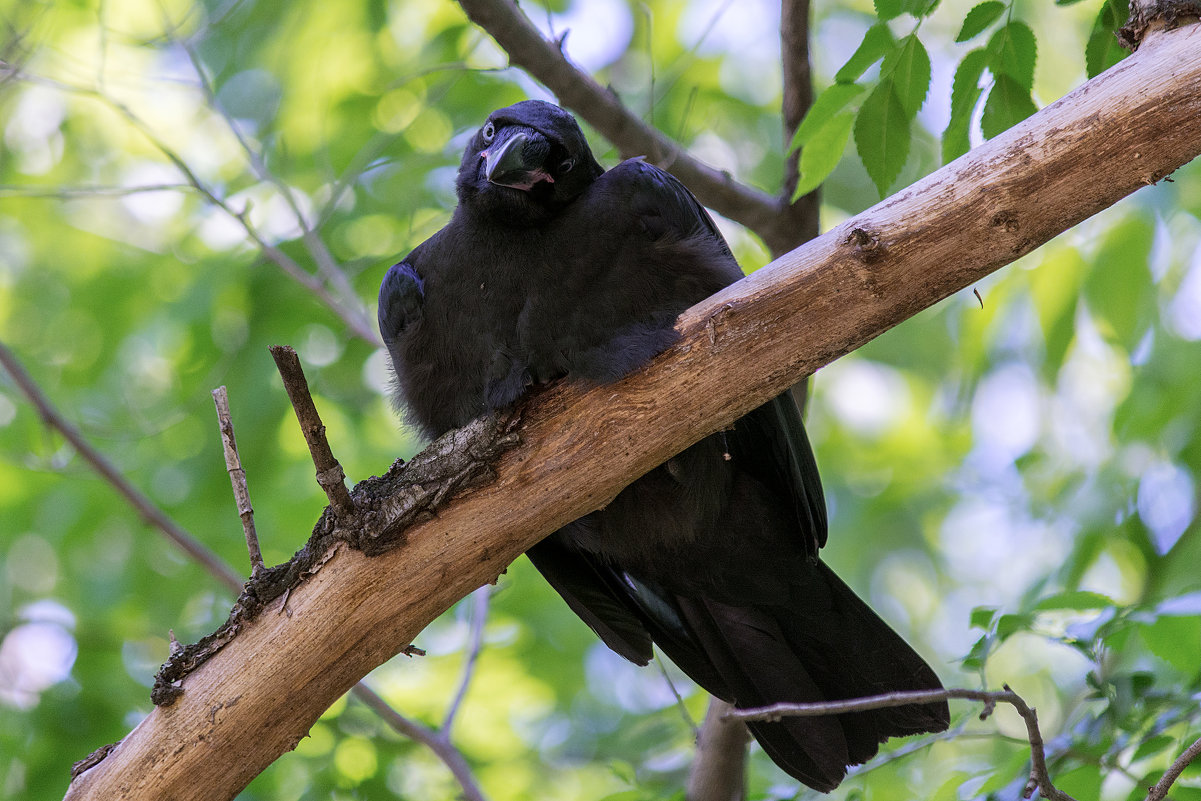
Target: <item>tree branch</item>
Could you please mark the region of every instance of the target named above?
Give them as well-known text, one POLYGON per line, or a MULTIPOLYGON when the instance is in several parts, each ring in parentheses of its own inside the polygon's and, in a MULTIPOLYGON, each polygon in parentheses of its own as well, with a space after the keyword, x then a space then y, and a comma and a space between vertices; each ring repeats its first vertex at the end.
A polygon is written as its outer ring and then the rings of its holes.
MULTIPOLYGON (((61 433, 92 468, 104 478, 139 514, 147 523, 166 536, 236 595, 244 589, 242 579, 213 552, 181 528, 164 512, 138 490, 60 414, 4 343, 0 342, 0 360, 18 388, 38 411, 46 426, 61 433)), ((407 720, 361 682, 354 687, 355 694, 382 717, 397 732, 427 746, 443 761, 459 783, 467 801, 485 801, 465 760, 446 734, 440 734, 414 723, 407 726, 398 723, 407 720)), ((86 771, 103 760, 117 745, 113 744, 101 748, 73 766, 72 777, 86 771)))
POLYGON ((36 408, 44 424, 62 435, 82 458, 116 490, 137 512, 143 521, 161 531, 182 550, 202 565, 236 595, 241 591, 243 579, 212 551, 178 525, 148 497, 129 482, 111 462, 85 439, 80 431, 57 411, 7 346, 0 341, 0 360, 19 390, 36 408))
POLYGON ((1029 799, 1036 788, 1043 798, 1053 801, 1076 801, 1071 796, 1055 788, 1048 773, 1044 745, 1035 710, 1005 684, 1003 691, 986 691, 966 689, 953 689, 918 691, 901 691, 853 699, 826 702, 804 703, 780 703, 756 709, 736 709, 727 714, 729 718, 746 722, 755 721, 776 721, 787 716, 821 716, 863 711, 955 699, 963 699, 983 702, 986 706, 980 715, 982 721, 991 715, 997 703, 1007 703, 1013 706, 1025 723, 1031 752, 1031 775, 1022 796, 1029 799))
POLYGON ((750 735, 744 723, 730 714, 733 709, 730 704, 715 697, 710 699, 705 718, 697 737, 697 749, 689 772, 685 795, 686 801, 740 801, 745 798, 745 766, 750 735))
POLYGON ((623 105, 613 91, 602 86, 568 60, 557 42, 546 39, 512 0, 458 0, 470 20, 485 30, 509 56, 511 63, 522 68, 554 93, 561 104, 571 109, 617 147, 623 158, 641 156, 672 173, 688 186, 703 204, 754 231, 775 255, 783 253, 796 245, 796 235, 780 217, 782 205, 775 197, 740 183, 728 174, 703 163, 691 156, 667 136, 642 120, 623 105))
POLYGON ((1192 761, 1201 755, 1201 739, 1198 739, 1187 748, 1172 764, 1160 779, 1149 791, 1145 801, 1164 801, 1170 788, 1192 761))
MULTIPOLYGON (((523 446, 503 453, 493 467, 495 479, 424 516, 398 510, 400 496, 444 497, 452 493, 421 484, 397 485, 395 501, 381 495, 370 513, 322 518, 318 566, 289 595, 290 616, 267 613, 247 622, 225 647, 189 674, 173 707, 156 709, 97 765, 74 779, 68 799, 230 799, 276 757, 294 745, 328 706, 368 671, 390 657, 447 607, 496 576, 542 536, 608 503, 631 480, 782 392, 799 379, 945 297, 973 283, 1135 190, 1160 179, 1201 152, 1201 26, 1150 36, 1138 52, 1057 102, 970 153, 682 314, 677 324, 681 340, 639 373, 604 386, 557 385, 522 404, 519 430, 523 446), (396 547, 376 547, 371 558, 351 545, 384 541, 396 547), (393 516, 419 521, 404 527, 393 516)), ((452 433, 435 447, 466 460, 471 439, 452 433)), ((355 488, 365 494, 386 480, 373 479, 355 488)), ((279 609, 278 596, 263 608, 279 609)))
POLYGON ((256 532, 245 472, 241 464, 233 428, 226 387, 222 386, 212 391, 212 395, 216 407, 225 460, 240 518, 243 526, 251 567, 251 577, 258 576, 264 568, 263 559, 256 532))

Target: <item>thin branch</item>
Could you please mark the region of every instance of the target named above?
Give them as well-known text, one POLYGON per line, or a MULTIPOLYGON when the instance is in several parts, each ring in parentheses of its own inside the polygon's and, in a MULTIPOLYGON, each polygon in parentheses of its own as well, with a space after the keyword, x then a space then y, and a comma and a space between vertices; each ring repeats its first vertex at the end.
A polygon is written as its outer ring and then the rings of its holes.
POLYGON ((1201 739, 1198 739, 1183 752, 1172 764, 1160 779, 1149 791, 1145 801, 1162 801, 1166 798, 1170 788, 1192 761, 1201 755, 1201 739))
POLYGON ((352 690, 353 695, 381 716, 392 728, 413 740, 422 743, 431 749, 451 771, 462 791, 462 797, 467 801, 487 801, 475 780, 471 769, 462 753, 450 743, 445 731, 439 732, 402 716, 368 686, 360 681, 352 690))
POLYGON ((196 187, 187 183, 160 183, 128 186, 107 186, 103 185, 67 187, 63 186, 56 187, 0 185, 0 197, 18 197, 67 199, 95 197, 118 197, 150 192, 173 191, 193 191, 196 187))
POLYGON ((264 568, 263 559, 254 524, 253 511, 249 496, 245 471, 242 467, 234 433, 226 386, 221 386, 211 392, 216 407, 227 470, 229 474, 237 507, 244 531, 251 567, 251 577, 257 577, 264 568))
MULTIPOLYGON (((243 590, 243 580, 213 552, 181 528, 126 479, 110 462, 84 439, 81 433, 58 412, 5 344, 0 341, 0 362, 12 377, 17 387, 35 408, 46 426, 61 433, 88 464, 108 482, 139 514, 147 523, 161 532, 208 571, 216 579, 237 595, 243 590)), ((427 746, 444 762, 460 784, 464 797, 470 801, 485 801, 463 756, 447 738, 409 721, 394 710, 381 698, 360 682, 352 691, 399 733, 427 746)), ((89 767, 113 749, 115 745, 107 746, 83 761, 89 767)))
POLYGON ((644 156, 650 161, 674 174, 689 187, 706 206, 744 225, 759 235, 774 253, 784 253, 795 236, 780 221, 780 204, 777 198, 739 182, 727 173, 705 164, 690 155, 675 142, 630 111, 611 90, 604 87, 569 61, 556 42, 546 39, 512 0, 458 0, 470 20, 489 33, 509 56, 511 63, 523 69, 553 92, 561 103, 575 112, 617 147, 623 157, 644 156))
POLYGON ((335 297, 318 277, 310 273, 278 247, 268 242, 249 220, 249 207, 236 210, 200 179, 179 154, 158 137, 145 122, 127 106, 100 91, 32 74, 11 65, 0 64, 0 73, 6 80, 12 78, 97 100, 116 112, 148 140, 184 177, 187 183, 203 196, 206 201, 226 214, 238 223, 268 261, 273 263, 335 313, 355 335, 374 345, 380 345, 381 341, 375 328, 359 309, 347 308, 344 301, 335 297))
MULTIPOLYGON (((783 88, 782 110, 785 148, 790 143, 795 132, 812 104, 813 96, 811 68, 809 53, 809 27, 810 0, 782 0, 780 29, 783 88)), ((786 249, 791 249, 816 236, 819 231, 819 190, 815 189, 793 203, 792 198, 799 181, 799 148, 788 155, 785 162, 780 199, 782 218, 788 223, 782 227, 793 232, 794 241, 783 243, 786 249)))
MULTIPOLYGON (((288 205, 302 234, 302 240, 322 275, 339 291, 345 304, 355 309, 360 327, 371 329, 358 297, 346 274, 336 262, 324 241, 312 227, 306 215, 300 206, 293 188, 269 170, 260 153, 251 143, 232 117, 220 102, 199 55, 186 37, 174 37, 175 41, 182 47, 188 57, 197 76, 202 93, 208 105, 219 114, 243 150, 253 171, 259 178, 275 187, 288 205)), ((170 37, 175 35, 169 21, 165 20, 165 29, 170 37)))
POLYGON ((129 482, 112 463, 86 440, 80 431, 58 412, 6 345, 0 341, 0 361, 12 378, 17 387, 37 410, 44 424, 62 435, 82 458, 114 488, 132 506, 146 523, 159 529, 174 543, 202 565, 236 595, 241 592, 243 580, 212 551, 179 526, 149 498, 129 482))
POLYGON ((441 729, 442 735, 448 738, 456 715, 462 703, 473 677, 482 647, 486 621, 488 614, 492 589, 492 585, 486 584, 477 589, 473 594, 473 601, 471 614, 472 622, 463 670, 457 690, 447 710, 441 729))
POLYGON ((1035 710, 1006 684, 1002 691, 987 691, 957 688, 938 690, 893 692, 853 699, 808 703, 780 703, 753 709, 736 709, 727 714, 728 718, 744 721, 776 721, 787 716, 810 717, 856 712, 957 699, 983 702, 985 706, 980 715, 981 721, 991 715, 997 703, 1007 703, 1014 707, 1025 723, 1031 752, 1031 775, 1022 797, 1030 798, 1036 788, 1048 801, 1076 801, 1072 797, 1054 787, 1047 770, 1045 748, 1035 710))
POLYGON ((317 480, 334 508, 344 514, 353 512, 354 503, 344 483, 345 475, 341 466, 333 455, 325 434, 325 429, 311 396, 306 379, 295 350, 288 346, 271 346, 270 350, 296 415, 317 471, 317 480))

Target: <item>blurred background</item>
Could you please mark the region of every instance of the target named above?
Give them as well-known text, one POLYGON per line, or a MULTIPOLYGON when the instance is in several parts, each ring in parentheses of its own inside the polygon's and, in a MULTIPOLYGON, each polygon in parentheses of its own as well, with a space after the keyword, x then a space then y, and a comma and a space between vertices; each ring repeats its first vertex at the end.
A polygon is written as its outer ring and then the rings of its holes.
MULTIPOLYGON (((226 384, 266 563, 281 563, 302 545, 326 502, 266 346, 291 343, 298 350, 336 455, 354 483, 422 445, 394 416, 374 322, 376 289, 388 266, 447 221, 461 148, 491 109, 529 97, 552 99, 452 3, 439 0, 204 0, 1 0, 0 14, 0 336, 63 415, 176 522, 244 574, 249 566, 208 393, 226 384)), ((946 300, 815 375, 807 419, 829 498, 832 532, 824 558, 931 661, 947 685, 997 689, 1006 681, 1038 709, 1057 785, 1079 798, 1135 799, 1201 730, 1201 540, 1196 519, 1201 448, 1201 172, 1196 163, 1093 218, 974 287, 946 300)), ((121 737, 150 710, 149 684, 168 651, 168 631, 191 643, 223 622, 234 597, 151 527, 54 432, 0 370, 0 798, 60 799, 73 761, 121 737)), ((637 669, 603 647, 522 558, 491 591, 463 601, 418 637, 426 657, 395 659, 366 681, 401 713, 436 729, 464 686, 452 736, 486 799, 679 799, 707 698, 668 663, 637 669)), ((779 5, 763 0, 526 2, 521 8, 583 68, 614 89, 629 108, 710 164, 773 194, 781 191, 787 142, 780 117, 779 5)), ((397 735, 366 707, 344 698, 239 799, 447 799, 463 790, 431 750, 397 735)), ((981 723, 978 705, 954 702, 952 734, 895 742, 831 796, 838 799, 1017 798, 1030 755, 1021 721, 1005 709, 981 723)), ((945 0, 929 13, 893 15, 886 24, 898 38, 916 32, 929 54, 932 75, 894 191, 939 166, 952 114, 952 78, 973 43, 955 43, 973 3, 945 0)), ((1031 96, 1041 108, 1085 81, 1092 35, 1112 0, 1055 4, 1012 0, 995 23, 1021 19, 1037 36, 1031 96)), ((824 89, 880 16, 883 3, 819 1, 813 8, 814 83, 824 89)), ((882 192, 850 143, 823 187, 822 230, 877 202, 882 192)), ((753 751, 748 797, 776 799, 813 796, 753 751)), ((755 234, 719 219, 746 272, 769 261, 755 234)), ((1172 798, 1201 799, 1201 770, 1184 775, 1172 798)), ((617 152, 585 125, 600 161, 611 167, 617 152)), ((977 144, 990 124, 975 107, 967 135, 977 144)))

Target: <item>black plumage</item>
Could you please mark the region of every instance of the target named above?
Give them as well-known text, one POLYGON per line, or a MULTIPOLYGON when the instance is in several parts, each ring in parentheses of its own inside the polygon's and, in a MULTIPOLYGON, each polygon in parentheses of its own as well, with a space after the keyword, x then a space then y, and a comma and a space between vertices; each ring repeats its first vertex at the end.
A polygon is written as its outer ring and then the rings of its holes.
MULTIPOLYGON (((432 437, 515 400, 532 385, 560 377, 606 383, 642 365, 674 341, 673 322, 680 312, 743 275, 711 219, 687 189, 668 173, 636 159, 605 171, 598 165, 572 115, 551 104, 530 100, 494 112, 466 147, 457 180, 459 203, 449 224, 391 268, 381 284, 379 325, 398 376, 399 398, 411 421, 432 437)), ((939 688, 939 680, 922 659, 817 558, 826 537, 826 512, 816 465, 796 407, 787 392, 735 422, 731 430, 708 437, 636 481, 608 505, 553 533, 527 555, 576 613, 616 652, 641 665, 650 660, 654 643, 706 690, 744 708, 776 702, 850 698, 894 690, 939 688)), ((949 722, 944 703, 750 725, 753 733, 776 764, 812 788, 831 791, 849 766, 869 759, 888 736, 943 730, 949 722)))

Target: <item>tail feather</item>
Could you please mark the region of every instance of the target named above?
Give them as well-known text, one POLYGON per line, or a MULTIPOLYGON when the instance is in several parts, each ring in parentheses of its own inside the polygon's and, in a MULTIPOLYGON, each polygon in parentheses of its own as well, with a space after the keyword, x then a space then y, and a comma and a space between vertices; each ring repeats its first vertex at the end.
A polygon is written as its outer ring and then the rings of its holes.
MULTIPOLYGON (((805 577, 804 598, 789 606, 733 607, 703 598, 676 597, 679 611, 711 662, 709 670, 719 675, 729 700, 742 709, 782 702, 811 702, 848 699, 901 690, 940 689, 941 683, 927 664, 827 567, 819 562, 811 575, 805 577)), ((787 772, 816 790, 831 791, 845 778, 846 766, 865 762, 877 753, 880 744, 890 737, 945 730, 949 722, 948 707, 945 702, 815 717, 786 717, 777 722, 754 722, 748 727, 770 757, 787 772)))

